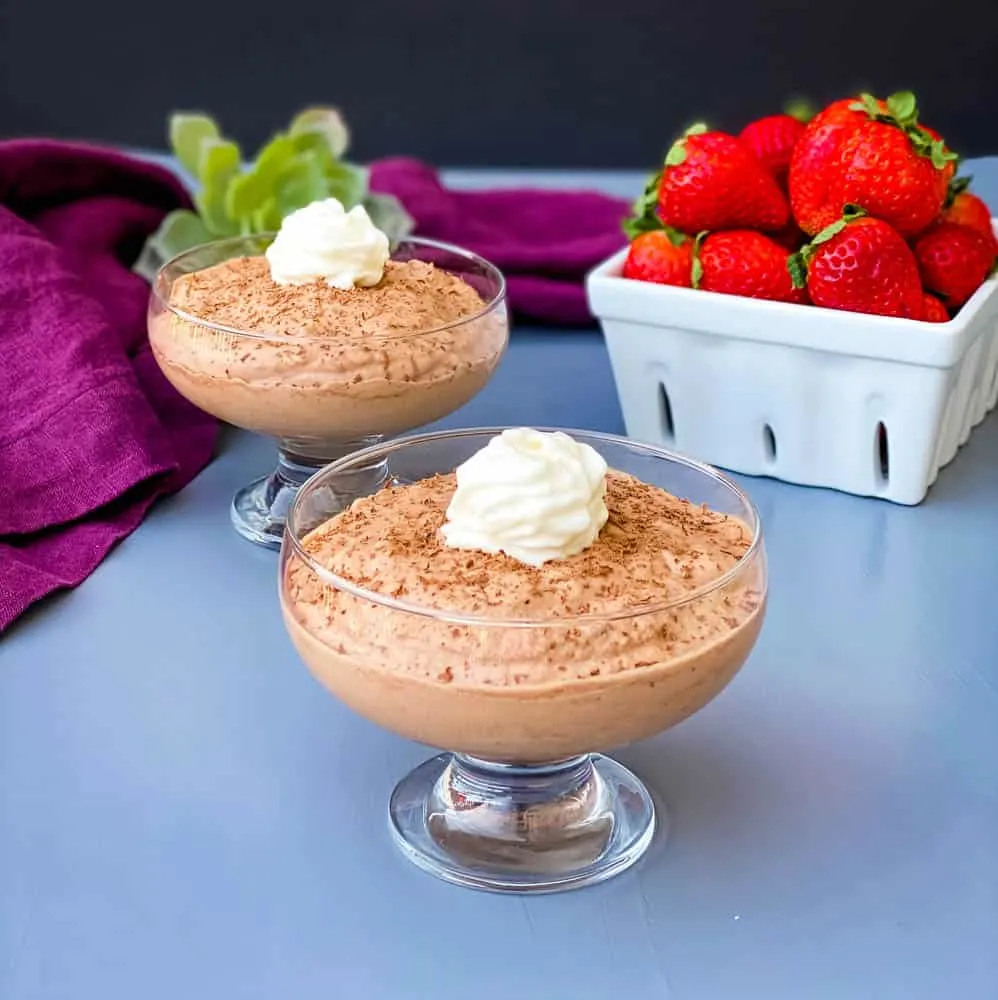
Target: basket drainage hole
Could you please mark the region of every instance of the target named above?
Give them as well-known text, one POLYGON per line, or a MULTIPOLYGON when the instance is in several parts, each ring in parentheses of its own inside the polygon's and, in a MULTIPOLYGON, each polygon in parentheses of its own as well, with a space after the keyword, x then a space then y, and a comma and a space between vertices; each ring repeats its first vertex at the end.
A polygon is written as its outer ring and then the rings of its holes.
POLYGON ((881 484, 886 485, 889 481, 890 470, 889 463, 889 441, 887 428, 883 422, 877 423, 875 436, 876 469, 881 484))
POLYGON ((763 443, 765 460, 771 464, 775 463, 777 456, 777 445, 775 435, 772 426, 767 423, 763 425, 763 443))
POLYGON ((661 431, 665 439, 669 441, 674 440, 675 432, 673 416, 671 404, 668 393, 663 383, 659 383, 658 390, 659 414, 661 431))

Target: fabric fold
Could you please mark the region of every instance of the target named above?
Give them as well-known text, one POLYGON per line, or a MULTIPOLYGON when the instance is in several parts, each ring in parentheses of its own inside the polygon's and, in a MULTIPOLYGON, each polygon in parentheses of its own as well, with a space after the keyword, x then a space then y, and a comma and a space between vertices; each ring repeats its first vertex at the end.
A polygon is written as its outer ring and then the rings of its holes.
POLYGON ((189 203, 185 191, 169 171, 86 145, 24 140, 0 143, 0 571, 0 631, 33 603, 55 591, 80 584, 120 540, 134 529, 156 499, 185 485, 212 458, 216 421, 187 404, 164 379, 150 354, 145 329, 149 286, 129 269, 133 260, 166 211, 189 203))

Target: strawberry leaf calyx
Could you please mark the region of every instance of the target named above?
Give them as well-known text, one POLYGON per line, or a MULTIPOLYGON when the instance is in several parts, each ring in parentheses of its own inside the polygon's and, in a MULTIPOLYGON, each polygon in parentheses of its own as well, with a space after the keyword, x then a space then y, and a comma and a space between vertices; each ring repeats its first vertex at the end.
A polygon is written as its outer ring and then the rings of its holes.
POLYGON ((803 124, 807 124, 816 114, 816 108, 808 99, 801 97, 793 97, 784 106, 784 113, 790 117, 795 119, 803 124))
POLYGON ((947 148, 946 143, 919 123, 917 99, 912 91, 901 91, 891 95, 882 103, 872 95, 863 93, 858 100, 850 105, 852 110, 865 112, 871 120, 899 128, 908 138, 917 154, 929 158, 935 169, 942 170, 950 163, 959 159, 958 155, 947 148))
POLYGON ((799 289, 806 287, 807 281, 808 265, 819 247, 844 231, 850 223, 866 216, 867 212, 860 205, 848 204, 843 207, 842 216, 815 235, 810 242, 806 244, 796 253, 788 256, 787 265, 794 287, 799 289))
POLYGON ((691 287, 695 289, 699 289, 704 274, 704 270, 700 254, 702 246, 709 234, 709 231, 701 231, 694 239, 692 250, 691 279, 691 287))
POLYGON ((710 130, 705 123, 697 123, 686 129, 683 133, 672 145, 666 154, 664 163, 666 167, 678 166, 685 162, 687 154, 686 141, 691 136, 703 135, 710 130))
POLYGON ((915 125, 903 127, 913 147, 918 154, 931 160, 934 168, 940 170, 944 169, 948 163, 958 159, 958 154, 948 149, 944 141, 935 137, 921 126, 915 125))
POLYGON ((892 124, 904 129, 917 126, 918 109, 916 96, 910 91, 902 91, 891 95, 885 101, 881 101, 869 93, 864 93, 849 106, 853 110, 865 112, 871 120, 892 124))
POLYGON ((850 109, 855 111, 864 112, 873 120, 878 120, 883 114, 880 104, 874 96, 868 93, 863 93, 850 105, 850 109))
POLYGON ((798 252, 788 256, 787 261, 787 268, 790 275, 792 284, 795 289, 801 289, 807 286, 808 271, 807 260, 802 252, 798 252))
POLYGON ((957 196, 967 191, 972 180, 972 176, 961 176, 953 179, 949 184, 946 197, 944 204, 944 209, 950 208, 954 202, 957 196))
POLYGON ((622 229, 630 241, 642 233, 664 227, 657 213, 657 208, 662 171, 658 171, 650 177, 643 191, 633 203, 631 216, 622 221, 622 229))
POLYGON ((917 124, 917 99, 912 91, 902 91, 891 95, 887 98, 886 103, 890 115, 901 125, 917 124))

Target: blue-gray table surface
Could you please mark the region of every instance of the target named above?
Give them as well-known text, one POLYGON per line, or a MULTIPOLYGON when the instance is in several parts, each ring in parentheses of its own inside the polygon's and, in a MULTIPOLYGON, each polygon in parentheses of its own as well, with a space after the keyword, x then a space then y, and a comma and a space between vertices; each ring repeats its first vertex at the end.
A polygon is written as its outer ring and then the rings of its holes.
MULTIPOLYGON (((386 830, 386 800, 395 781, 430 752, 354 717, 311 679, 286 640, 276 601, 276 556, 242 541, 228 525, 229 495, 272 463, 273 444, 238 432, 225 434, 219 457, 182 494, 160 505, 82 587, 34 611, 0 642, 0 999, 5 1000, 283 1000, 553 997, 647 997, 661 1000, 995 1000, 998 982, 998 417, 987 418, 917 509, 739 476, 762 510, 771 562, 771 605, 760 643, 742 673, 714 704, 673 731, 618 752, 669 806, 672 832, 637 869, 605 885, 554 896, 515 899, 457 889, 422 874, 396 854, 386 830)), ((445 424, 545 424, 624 431, 607 358, 598 332, 519 330, 493 384, 445 424)), ((452 174, 455 182, 596 185, 630 195, 641 188, 639 175, 452 174)), ((998 159, 972 165, 980 190, 998 204, 998 159)))

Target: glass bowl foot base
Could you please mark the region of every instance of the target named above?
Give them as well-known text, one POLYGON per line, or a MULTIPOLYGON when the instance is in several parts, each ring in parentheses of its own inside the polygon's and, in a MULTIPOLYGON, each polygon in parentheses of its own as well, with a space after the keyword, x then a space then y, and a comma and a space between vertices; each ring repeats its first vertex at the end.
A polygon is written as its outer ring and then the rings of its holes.
POLYGON ((497 764, 458 754, 445 753, 419 765, 397 784, 390 801, 390 828, 398 848, 417 866, 445 881, 477 889, 517 893, 554 892, 593 884, 617 875, 636 863, 649 847, 658 825, 660 836, 666 827, 646 787, 632 772, 607 756, 593 754, 545 765, 527 766, 497 764))
MULTIPOLYGON (((353 452, 377 443, 381 437, 375 436, 352 441, 332 443, 316 442, 279 442, 277 468, 270 475, 257 480, 238 490, 233 497, 230 510, 232 524, 240 535, 250 541, 267 548, 280 550, 288 511, 301 485, 322 467, 353 452)), ((381 461, 345 472, 323 489, 325 494, 322 498, 328 516, 346 508, 357 497, 373 493, 388 481, 387 460, 381 461)))

